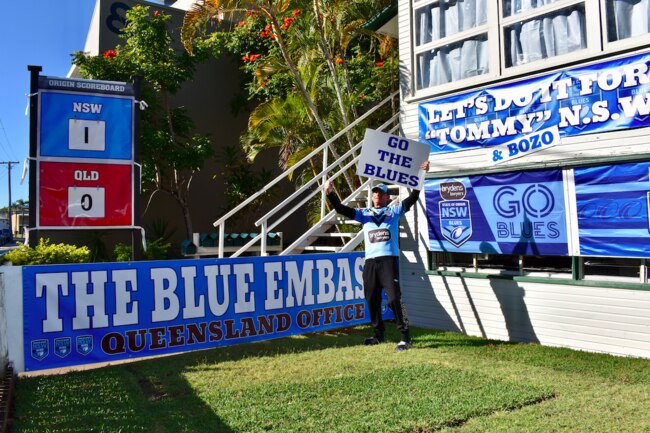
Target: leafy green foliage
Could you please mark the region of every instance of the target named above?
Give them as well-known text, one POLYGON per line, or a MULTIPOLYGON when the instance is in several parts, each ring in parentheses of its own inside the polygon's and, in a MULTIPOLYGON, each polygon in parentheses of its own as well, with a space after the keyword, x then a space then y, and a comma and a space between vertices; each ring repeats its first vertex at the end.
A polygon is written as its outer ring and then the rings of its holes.
POLYGON ((90 250, 85 246, 79 247, 62 243, 56 244, 51 244, 49 239, 45 239, 41 238, 36 246, 32 248, 25 244, 21 245, 3 256, 4 260, 9 261, 16 266, 29 265, 52 264, 79 263, 85 263, 90 262, 90 250))
MULTIPOLYGON (((211 140, 208 136, 194 133, 194 124, 183 107, 173 106, 170 100, 183 84, 192 78, 196 65, 206 59, 208 51, 201 41, 197 41, 192 56, 185 52, 178 52, 172 47, 173 41, 169 32, 170 15, 157 11, 152 14, 149 7, 135 6, 126 13, 127 23, 120 35, 126 42, 97 56, 91 56, 79 51, 73 54, 73 62, 84 77, 105 80, 130 81, 136 76, 143 77, 142 98, 148 105, 147 109, 141 112, 141 137, 142 189, 144 193, 164 192, 172 196, 182 209, 187 224, 191 224, 189 213, 188 191, 192 174, 202 168, 205 162, 214 156, 211 140)), ((185 230, 190 237, 193 229, 189 225, 185 230)))
MULTIPOLYGON (((388 4, 388 0, 297 0, 280 2, 223 0, 202 0, 186 15, 183 31, 185 44, 198 41, 218 53, 228 51, 238 61, 244 78, 243 95, 235 105, 239 108, 246 100, 253 109, 249 119, 249 126, 240 139, 249 160, 253 160, 263 149, 278 149, 279 166, 285 170, 300 159, 296 155, 305 155, 350 123, 359 113, 397 90, 399 68, 396 41, 388 37, 362 30, 361 25, 388 4), (223 21, 217 28, 206 24, 211 20, 223 21)), ((332 144, 332 150, 341 154, 361 139, 366 127, 376 125, 378 119, 385 120, 395 107, 379 111, 344 137, 332 144)), ((309 179, 319 171, 320 161, 314 159, 312 166, 304 169, 296 179, 309 179)), ((350 170, 347 189, 354 187, 350 170)))
POLYGON ((132 246, 124 244, 117 244, 114 249, 114 258, 116 262, 122 262, 131 261, 133 256, 133 250, 132 246))
MULTIPOLYGON (((170 242, 166 242, 160 238, 147 243, 147 251, 142 251, 141 260, 164 260, 168 259, 169 250, 172 245, 170 242)), ((114 257, 116 262, 132 261, 133 250, 131 245, 117 244, 114 250, 114 257)))
POLYGON ((147 239, 150 242, 160 238, 163 241, 168 241, 173 236, 176 231, 176 228, 170 226, 169 222, 163 218, 159 217, 152 220, 149 226, 146 231, 147 239))
MULTIPOLYGON (((225 187, 224 194, 226 199, 222 210, 223 214, 258 192, 262 188, 273 179, 273 173, 266 169, 255 170, 251 164, 243 156, 241 150, 234 146, 225 146, 218 155, 221 167, 218 175, 215 175, 215 179, 220 179, 225 187)), ((231 230, 248 230, 260 214, 264 204, 268 204, 271 199, 276 196, 276 187, 273 187, 262 194, 250 204, 248 210, 235 221, 231 230)))

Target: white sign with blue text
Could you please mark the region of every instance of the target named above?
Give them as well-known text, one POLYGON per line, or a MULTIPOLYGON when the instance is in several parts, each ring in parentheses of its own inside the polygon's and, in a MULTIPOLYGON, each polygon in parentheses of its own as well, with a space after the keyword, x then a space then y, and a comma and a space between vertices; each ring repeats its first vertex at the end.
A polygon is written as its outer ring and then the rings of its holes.
POLYGON ((488 149, 486 153, 487 159, 495 164, 498 164, 528 155, 554 146, 560 143, 560 137, 557 125, 528 134, 504 144, 488 149))
POLYGON ((424 171, 420 169, 421 164, 429 159, 429 145, 397 136, 369 129, 366 130, 357 169, 358 175, 378 180, 385 183, 389 183, 410 188, 422 189, 424 176, 424 171))

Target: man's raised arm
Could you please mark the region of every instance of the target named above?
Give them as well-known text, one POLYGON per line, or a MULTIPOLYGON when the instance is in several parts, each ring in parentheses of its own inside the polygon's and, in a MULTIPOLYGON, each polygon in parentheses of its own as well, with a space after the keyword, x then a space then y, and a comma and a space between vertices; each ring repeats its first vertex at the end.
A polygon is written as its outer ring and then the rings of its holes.
POLYGON ((356 213, 355 209, 345 205, 341 203, 340 199, 337 195, 333 190, 333 185, 331 180, 327 180, 323 187, 329 201, 337 212, 347 217, 347 218, 354 219, 356 213))

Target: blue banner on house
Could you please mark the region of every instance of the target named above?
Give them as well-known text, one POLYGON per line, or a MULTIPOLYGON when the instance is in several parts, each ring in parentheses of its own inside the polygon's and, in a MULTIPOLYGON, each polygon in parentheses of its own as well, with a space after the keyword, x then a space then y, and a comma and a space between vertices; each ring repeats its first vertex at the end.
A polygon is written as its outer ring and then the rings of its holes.
POLYGON ((276 338, 360 324, 368 322, 362 284, 363 253, 358 253, 332 254, 124 263, 105 263, 78 265, 28 266, 23 268, 24 290, 24 329, 25 369, 29 371, 194 350, 276 338))
POLYGON ((650 53, 646 53, 578 68, 426 102, 419 104, 419 140, 430 144, 432 152, 446 152, 501 145, 505 145, 505 149, 491 156, 495 164, 513 157, 521 156, 521 152, 535 151, 556 143, 548 134, 545 141, 542 131, 553 131, 558 128, 560 137, 650 126, 650 53), (532 146, 533 139, 539 144, 538 149, 532 146))
POLYGON ((425 195, 429 232, 429 243, 431 251, 533 255, 568 255, 567 230, 562 170, 510 173, 425 181, 425 195))
POLYGON ((606 256, 650 258, 650 162, 640 162, 598 167, 574 169, 580 250, 582 256, 606 256))

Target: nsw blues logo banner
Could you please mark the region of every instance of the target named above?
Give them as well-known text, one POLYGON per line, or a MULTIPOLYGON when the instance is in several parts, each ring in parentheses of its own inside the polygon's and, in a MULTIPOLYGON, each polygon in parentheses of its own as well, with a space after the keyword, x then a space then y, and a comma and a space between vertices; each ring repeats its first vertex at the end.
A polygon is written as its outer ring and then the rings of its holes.
POLYGON ((568 255, 567 230, 563 182, 561 169, 544 171, 511 173, 425 181, 425 196, 429 228, 429 243, 431 251, 534 255, 568 255))
POLYGON ((649 223, 650 185, 650 162, 641 162, 598 167, 574 169, 580 248, 580 254, 585 256, 650 257, 650 227, 649 223))
MULTIPOLYGON (((363 253, 340 253, 332 254, 122 263, 105 263, 73 265, 28 266, 23 268, 25 369, 29 371, 208 348, 282 337, 361 324, 368 322, 362 284, 363 253)), ((392 313, 386 309, 385 318, 392 318, 392 313)))

